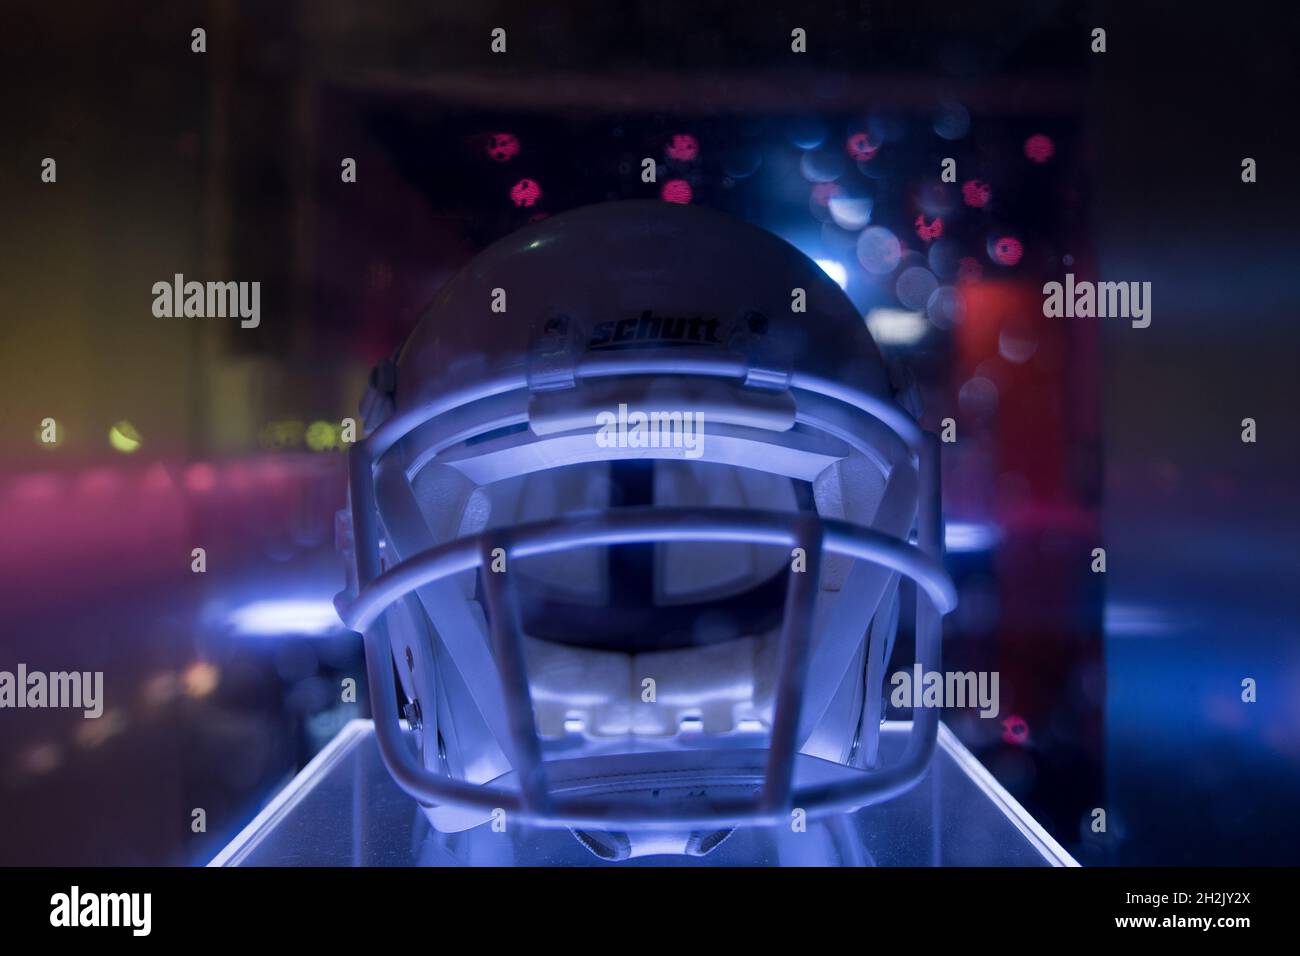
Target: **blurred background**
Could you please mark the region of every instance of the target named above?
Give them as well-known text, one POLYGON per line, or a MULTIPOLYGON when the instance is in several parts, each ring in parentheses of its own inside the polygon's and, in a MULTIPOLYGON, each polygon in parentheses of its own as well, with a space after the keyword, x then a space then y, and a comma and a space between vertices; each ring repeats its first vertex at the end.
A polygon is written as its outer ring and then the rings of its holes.
POLYGON ((349 720, 369 712, 359 640, 342 631, 330 602, 344 581, 333 529, 347 489, 339 421, 354 415, 370 368, 398 346, 438 287, 485 245, 530 221, 600 200, 652 196, 724 209, 788 238, 845 288, 886 353, 904 359, 919 380, 926 426, 960 422, 943 464, 949 559, 962 599, 946 630, 946 668, 1000 671, 1001 718, 948 714, 953 730, 1066 848, 1084 864, 1300 863, 1300 635, 1297 628, 1297 331, 1295 145, 1295 13, 1199 16, 1187 5, 827 3, 814 10, 767 3, 576 3, 559 10, 526 3, 127 2, 110 6, 21 0, 7 5, 0 69, 6 93, 0 215, 0 670, 104 670, 106 705, 99 721, 66 711, 0 711, 0 863, 205 863, 349 720), (1042 317, 1042 285, 1069 272, 1081 279, 1152 282, 1152 324, 1042 317), (261 282, 261 324, 153 317, 151 286, 174 276, 261 282), (489 30, 507 29, 508 54, 489 53, 489 30), (790 53, 792 28, 807 29, 808 54, 790 53), (1241 419, 1257 419, 1259 442, 1242 444, 1241 419), (358 680, 358 702, 340 703, 340 681, 358 680), (57 184, 40 182, 42 158, 57 159, 57 184), (1107 573, 1091 573, 1092 548, 1107 548, 1107 573), (1241 183, 1244 156, 1258 161, 1259 182, 1241 183), (943 158, 957 160, 956 183, 938 182, 943 158), (1107 53, 1089 52, 1096 26, 1107 29, 1107 53), (1242 679, 1258 682, 1258 703, 1241 702, 1242 679), (206 29, 207 53, 190 52, 193 28, 206 29), (343 158, 356 159, 357 183, 340 182, 343 158), (657 183, 640 181, 645 156, 657 160, 657 183), (206 549, 207 573, 191 573, 193 548, 206 549), (1095 807, 1108 811, 1107 832, 1091 832, 1095 807), (57 421, 57 442, 40 440, 44 418, 57 421), (192 809, 206 810, 206 831, 192 832, 192 809))

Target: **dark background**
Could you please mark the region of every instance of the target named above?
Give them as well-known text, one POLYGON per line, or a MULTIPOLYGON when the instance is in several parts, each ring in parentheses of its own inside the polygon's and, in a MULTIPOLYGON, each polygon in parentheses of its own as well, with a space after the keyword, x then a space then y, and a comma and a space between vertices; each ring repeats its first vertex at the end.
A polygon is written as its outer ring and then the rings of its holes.
POLYGON ((343 583, 332 536, 346 481, 329 425, 353 413, 369 367, 399 343, 436 288, 481 247, 533 218, 608 198, 654 194, 637 176, 646 154, 692 185, 693 201, 737 213, 850 270, 848 292, 863 311, 898 307, 891 278, 872 281, 841 248, 800 162, 804 154, 837 163, 836 186, 874 199, 873 219, 906 242, 909 263, 929 264, 912 219, 945 199, 926 192, 944 155, 993 188, 990 209, 951 208, 945 238, 980 265, 981 277, 961 284, 965 315, 896 351, 918 374, 930 427, 952 414, 962 437, 945 460, 945 516, 975 536, 949 556, 963 602, 947 627, 947 666, 999 669, 1006 723, 950 713, 949 724, 1053 835, 1086 864, 1300 863, 1300 652, 1297 648, 1297 359, 1294 11, 1278 6, 864 3, 730 4, 129 3, 8 3, 0 46, 6 144, 0 170, 0 608, 0 668, 105 670, 107 713, 97 722, 60 712, 0 711, 0 863, 204 862, 365 702, 338 704, 340 679, 364 676, 357 643, 329 621, 328 600, 343 583), (1080 277, 1153 283, 1153 322, 1042 319, 1040 285, 1069 269, 1080 277), (174 275, 262 281, 262 324, 153 318, 151 285, 174 275), (836 147, 857 128, 883 138, 878 156, 858 166, 836 147), (1025 259, 1009 268, 992 261, 986 240, 1006 233, 1023 241, 1025 259), (485 155, 486 136, 505 130, 519 138, 520 154, 501 164, 485 155), (958 102, 970 128, 954 141, 935 135, 934 120, 958 102), (109 447, 108 429, 128 420, 142 439, 130 456, 109 447), (698 160, 670 161, 664 146, 678 132, 698 139, 698 160), (508 191, 523 176, 542 185, 540 204, 521 210, 508 191), (1022 142, 1048 134, 1056 151, 1046 164, 1028 161, 1022 142), (65 430, 55 449, 33 440, 46 415, 65 430), (489 54, 488 31, 508 29, 509 54, 489 54), (340 157, 358 159, 359 183, 339 182, 340 157), (1006 360, 1006 339, 1034 347, 1028 361, 1006 360), (792 27, 808 30, 809 53, 788 52, 792 27), (207 548, 208 574, 190 573, 190 548, 207 548), (58 184, 40 183, 42 157, 58 159, 58 184), (1092 27, 1107 28, 1108 52, 1088 52, 1092 27), (1108 833, 1088 831, 1092 807, 1108 810, 1108 833), (1089 573, 1089 553, 1107 548, 1108 574, 1089 573), (1256 445, 1239 441, 1245 416, 1260 422, 1256 445), (1241 183, 1242 157, 1258 160, 1259 182, 1241 183), (207 29, 208 53, 189 52, 193 27, 207 29), (1259 703, 1240 702, 1242 678, 1258 681, 1259 703), (207 833, 191 833, 192 808, 207 810, 207 833))

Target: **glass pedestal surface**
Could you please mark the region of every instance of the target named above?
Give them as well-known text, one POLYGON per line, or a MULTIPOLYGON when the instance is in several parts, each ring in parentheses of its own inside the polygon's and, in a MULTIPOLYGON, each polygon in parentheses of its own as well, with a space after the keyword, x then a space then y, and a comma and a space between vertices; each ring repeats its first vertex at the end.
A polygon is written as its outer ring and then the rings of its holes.
MULTIPOLYGON (((1078 863, 1026 813, 942 723, 934 760, 919 785, 900 797, 850 814, 808 821, 805 833, 783 828, 741 828, 705 856, 646 856, 612 864, 597 858, 567 830, 509 826, 503 834, 485 826, 445 835, 434 830, 414 801, 395 785, 381 761, 371 721, 351 721, 209 865, 218 866, 591 866, 685 865, 690 866, 1074 866, 1078 863)), ((882 746, 905 739, 908 723, 886 723, 882 728, 882 746)))

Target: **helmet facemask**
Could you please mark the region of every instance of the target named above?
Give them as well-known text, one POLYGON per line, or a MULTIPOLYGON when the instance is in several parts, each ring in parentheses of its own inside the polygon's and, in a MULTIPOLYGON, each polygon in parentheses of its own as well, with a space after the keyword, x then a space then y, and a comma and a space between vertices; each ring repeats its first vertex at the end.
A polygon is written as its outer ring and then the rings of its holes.
MULTIPOLYGON (((640 826, 632 809, 606 826, 551 811, 530 821, 574 826, 585 846, 610 859, 650 852, 702 852, 752 814, 715 811, 764 799, 787 658, 794 579, 814 573, 797 721, 790 722, 790 787, 802 775, 829 785, 880 767, 884 683, 899 618, 899 571, 848 555, 792 546, 785 540, 683 532, 655 541, 588 541, 529 555, 488 548, 476 566, 420 584, 392 604, 385 623, 424 770, 469 784, 527 791, 517 768, 531 765, 536 795, 598 807, 604 801, 656 808, 640 826), (513 687, 493 639, 494 628, 511 631, 518 648, 513 687), (494 612, 493 590, 509 609, 494 612), (723 825, 700 829, 713 816, 723 825)), ((578 387, 561 395, 517 395, 512 415, 499 397, 481 403, 481 430, 473 434, 463 407, 432 454, 433 418, 396 443, 372 471, 386 564, 395 565, 464 539, 508 542, 515 529, 546 523, 574 526, 614 517, 728 513, 739 522, 760 515, 807 530, 838 521, 906 542, 917 519, 918 471, 910 448, 876 421, 813 395, 803 416, 789 393, 748 395, 735 386, 683 389, 710 410, 700 449, 608 447, 596 443, 598 408, 659 406, 680 380, 662 377, 578 387)), ((447 801, 425 808, 437 829, 454 831, 489 821, 495 808, 447 801)))

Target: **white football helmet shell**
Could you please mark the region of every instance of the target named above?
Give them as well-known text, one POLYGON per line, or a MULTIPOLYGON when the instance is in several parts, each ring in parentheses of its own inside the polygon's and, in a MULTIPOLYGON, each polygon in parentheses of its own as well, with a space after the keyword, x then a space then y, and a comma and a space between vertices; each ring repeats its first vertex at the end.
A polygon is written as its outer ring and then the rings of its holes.
POLYGON ((914 713, 912 743, 896 762, 884 765, 878 747, 884 682, 898 620, 900 576, 918 582, 917 659, 928 671, 939 667, 939 617, 956 603, 941 561, 937 444, 897 402, 890 373, 853 304, 816 264, 778 237, 717 212, 653 200, 590 206, 527 226, 485 249, 442 288, 394 363, 378 371, 365 409, 371 433, 353 449, 351 500, 356 579, 338 602, 344 621, 365 634, 377 732, 388 767, 443 831, 477 825, 497 811, 529 823, 572 827, 599 844, 640 832, 644 853, 700 845, 700 833, 745 823, 787 823, 792 806, 812 813, 848 810, 899 792, 920 777, 933 747, 937 713, 914 713), (703 432, 695 448, 599 442, 600 423, 619 412, 702 415, 703 432), (393 670, 399 675, 411 733, 398 725, 393 670))

